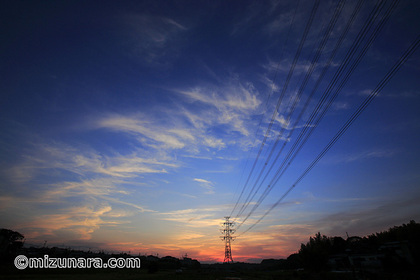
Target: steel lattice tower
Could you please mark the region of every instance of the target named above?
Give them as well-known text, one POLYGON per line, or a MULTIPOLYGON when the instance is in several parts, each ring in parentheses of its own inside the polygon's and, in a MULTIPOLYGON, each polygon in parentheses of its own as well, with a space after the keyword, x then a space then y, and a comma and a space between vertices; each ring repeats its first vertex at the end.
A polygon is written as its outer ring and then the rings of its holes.
POLYGON ((235 232, 235 229, 233 229, 234 223, 229 221, 230 217, 231 216, 227 216, 223 218, 225 218, 225 222, 223 224, 223 229, 221 229, 221 233, 225 235, 220 238, 225 241, 225 252, 224 263, 233 263, 231 248, 231 242, 236 238, 230 235, 235 232))

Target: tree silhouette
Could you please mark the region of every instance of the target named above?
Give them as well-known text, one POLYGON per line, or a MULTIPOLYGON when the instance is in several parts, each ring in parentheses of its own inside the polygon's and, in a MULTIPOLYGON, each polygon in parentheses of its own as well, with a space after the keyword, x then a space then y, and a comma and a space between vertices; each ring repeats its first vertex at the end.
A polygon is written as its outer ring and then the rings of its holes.
POLYGON ((8 229, 0 229, 0 259, 2 260, 6 260, 14 257, 14 256, 18 250, 22 248, 24 241, 24 236, 18 232, 8 229))
POLYGON ((395 226, 383 232, 372 234, 366 237, 359 237, 355 236, 344 239, 340 237, 329 237, 322 235, 318 232, 314 237, 310 237, 309 242, 301 245, 298 255, 304 267, 311 270, 323 270, 327 269, 328 259, 334 255, 340 255, 349 256, 359 254, 364 254, 366 255, 379 253, 384 255, 383 260, 385 268, 389 268, 393 266, 406 269, 407 267, 420 265, 420 224, 412 220, 407 224, 400 226, 395 226), (396 250, 402 251, 399 254, 396 250))
POLYGON ((324 235, 321 235, 319 231, 314 237, 310 237, 310 241, 305 244, 301 244, 301 248, 299 251, 299 255, 305 268, 313 270, 322 270, 326 269, 328 258, 332 251, 332 244, 330 238, 324 235))

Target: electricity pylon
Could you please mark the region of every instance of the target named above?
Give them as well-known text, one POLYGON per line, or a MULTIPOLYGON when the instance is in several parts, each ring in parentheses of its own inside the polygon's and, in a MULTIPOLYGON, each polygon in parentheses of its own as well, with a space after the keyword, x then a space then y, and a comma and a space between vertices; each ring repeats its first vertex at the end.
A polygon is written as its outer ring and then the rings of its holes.
POLYGON ((234 223, 229 221, 230 217, 231 216, 227 216, 223 218, 225 218, 225 222, 223 224, 223 229, 221 229, 221 233, 225 235, 220 238, 225 241, 225 252, 224 263, 233 263, 231 248, 231 242, 236 238, 230 235, 236 231, 237 230, 233 229, 234 225, 234 223))

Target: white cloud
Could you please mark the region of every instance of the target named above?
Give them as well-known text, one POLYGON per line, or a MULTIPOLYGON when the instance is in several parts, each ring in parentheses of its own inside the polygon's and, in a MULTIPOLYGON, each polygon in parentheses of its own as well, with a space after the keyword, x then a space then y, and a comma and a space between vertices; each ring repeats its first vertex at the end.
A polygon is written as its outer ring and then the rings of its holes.
POLYGON ((236 84, 229 85, 225 88, 219 89, 215 91, 205 89, 200 87, 193 89, 189 90, 177 91, 180 93, 191 99, 192 103, 198 101, 210 106, 214 106, 222 112, 230 110, 251 111, 256 110, 261 103, 257 98, 255 89, 251 83, 249 83, 245 86, 240 83, 236 84))
POLYGON ((281 126, 282 128, 287 129, 291 129, 290 126, 290 120, 286 120, 283 115, 277 115, 275 119, 281 126))
POLYGON ((369 96, 372 92, 374 90, 370 89, 366 89, 361 91, 360 90, 359 95, 364 96, 369 96))
MULTIPOLYGON (((286 59, 282 59, 279 63, 279 61, 267 60, 269 61, 261 66, 269 73, 273 73, 277 72, 282 74, 289 73, 291 65, 292 65, 292 59, 290 58, 284 58, 286 59)), ((294 76, 297 77, 307 72, 310 67, 311 63, 308 61, 301 61, 296 63, 293 73, 294 76)), ((278 82, 278 80, 275 81, 278 82)))
POLYGON ((187 131, 181 131, 181 128, 167 130, 161 123, 157 124, 153 119, 147 122, 147 116, 139 114, 131 116, 115 115, 110 115, 97 121, 97 127, 110 129, 121 132, 125 132, 137 136, 146 137, 150 142, 142 141, 143 138, 139 138, 141 142, 146 142, 145 144, 151 145, 158 143, 168 148, 177 149, 183 148, 185 144, 184 140, 195 138, 187 131))
POLYGON ((215 148, 221 149, 226 147, 226 145, 223 141, 222 139, 209 138, 205 138, 204 141, 205 144, 210 147, 215 148))
POLYGON ((264 84, 265 84, 268 89, 269 89, 271 93, 276 92, 278 92, 280 89, 278 85, 274 83, 272 79, 264 75, 261 75, 260 77, 260 81, 264 84))
MULTIPOLYGON (((223 87, 218 87, 213 90, 208 87, 198 87, 188 90, 175 90, 185 98, 176 100, 172 107, 158 108, 149 108, 149 112, 121 114, 111 114, 100 117, 93 123, 93 128, 100 128, 118 132, 122 132, 136 138, 141 144, 160 151, 181 150, 187 153, 196 155, 209 148, 220 150, 226 148, 231 144, 244 143, 243 139, 248 137, 255 128, 253 117, 259 113, 261 102, 258 97, 258 93, 250 82, 242 84, 233 79, 223 87)), ((246 149, 250 145, 241 148, 246 149)))
POLYGON ((48 144, 42 143, 34 144, 33 150, 29 151, 24 157, 23 161, 11 167, 9 175, 14 182, 30 181, 38 175, 43 173, 47 173, 51 170, 61 170, 79 175, 85 177, 90 177, 94 174, 99 175, 107 175, 113 177, 136 177, 141 174, 150 173, 167 173, 166 168, 175 168, 179 166, 165 158, 161 162, 158 157, 150 158, 138 154, 141 152, 134 152, 128 155, 123 156, 119 154, 107 155, 101 154, 92 149, 84 148, 76 148, 63 143, 56 142, 48 144))
POLYGON ((194 182, 195 181, 201 184, 200 185, 200 186, 208 190, 204 193, 207 194, 214 194, 214 183, 210 181, 203 179, 198 178, 194 178, 194 182))
POLYGON ((207 87, 198 87, 186 90, 178 90, 177 92, 183 95, 193 105, 197 103, 200 107, 200 111, 184 110, 182 111, 187 119, 197 128, 204 128, 214 126, 227 125, 225 133, 238 132, 244 136, 250 136, 250 128, 254 128, 252 123, 249 122, 252 116, 258 114, 258 110, 262 102, 258 98, 258 93, 251 83, 243 84, 236 81, 231 81, 227 86, 212 89, 207 87))
POLYGON ((374 149, 348 154, 342 154, 334 157, 330 157, 329 161, 335 164, 337 163, 344 162, 352 162, 365 160, 372 159, 389 158, 393 157, 396 153, 396 150, 384 149, 374 148, 374 149))
MULTIPOLYGON (((76 200, 80 211, 73 215, 82 216, 82 210, 95 209, 104 203, 116 210, 129 207, 137 212, 154 212, 137 202, 130 201, 130 197, 136 194, 137 189, 144 184, 133 179, 152 173, 162 173, 179 167, 169 159, 164 157, 146 157, 146 154, 135 151, 128 155, 114 154, 104 155, 84 146, 76 147, 55 141, 49 143, 33 136, 31 148, 27 147, 21 161, 10 167, 6 177, 13 187, 9 193, 7 201, 13 201, 13 205, 5 202, 2 211, 17 211, 23 215, 41 217, 50 222, 63 225, 50 230, 48 225, 38 224, 44 234, 55 234, 54 231, 58 230, 76 234, 75 238, 89 238, 90 234, 98 228, 102 222, 101 214, 95 210, 98 215, 92 214, 87 215, 97 215, 89 221, 98 224, 83 228, 70 217, 60 220, 59 215, 45 213, 45 205, 54 205, 56 211, 65 213, 74 211, 68 205, 75 205, 76 200), (18 206, 25 205, 24 209, 18 206), (75 231, 74 228, 81 228, 75 231)), ((14 224, 19 223, 19 218, 14 224)))
POLYGON ((42 237, 42 235, 49 235, 57 238, 60 234, 60 231, 65 230, 67 236, 69 235, 76 239, 89 240, 93 232, 102 226, 108 224, 116 224, 116 221, 104 221, 102 218, 113 210, 109 205, 100 205, 96 207, 88 206, 73 207, 66 209, 63 211, 57 210, 61 213, 47 214, 43 214, 33 217, 33 220, 25 225, 26 228, 36 228, 38 229, 37 233, 33 233, 28 237, 33 239, 38 237, 42 237))
MULTIPOLYGON (((33 189, 27 191, 25 198, 29 209, 38 216, 58 225, 52 229, 41 223, 40 235, 60 235, 67 231, 77 238, 87 239, 103 225, 110 226, 130 220, 119 220, 125 216, 124 209, 148 214, 154 211, 143 204, 150 195, 149 189, 142 187, 153 185, 153 174, 164 175, 158 179, 164 179, 185 164, 179 160, 198 157, 207 159, 220 158, 220 150, 232 147, 243 149, 242 143, 249 145, 249 134, 254 128, 253 116, 258 113, 260 104, 259 95, 252 85, 235 81, 215 91, 214 95, 207 95, 208 91, 201 89, 197 92, 191 91, 190 97, 182 93, 183 98, 178 98, 172 107, 164 108, 149 108, 141 113, 104 114, 93 117, 80 133, 92 133, 100 136, 111 135, 119 140, 119 146, 99 151, 94 147, 75 141, 70 144, 59 141, 48 141, 39 138, 33 141, 21 161, 11 167, 8 173, 15 185, 34 185, 33 189), (57 211, 73 213, 76 220, 66 214, 63 220, 50 213, 43 212, 41 205, 54 204, 57 211), (82 228, 77 219, 83 216, 86 212, 88 226, 82 228), (78 201, 78 209, 72 209, 68 206, 74 201, 78 201), (103 205, 111 207, 108 212, 102 211, 103 205), (142 198, 139 204, 133 199, 142 198), (197 109, 194 103, 200 103, 197 109)), ((220 218, 215 215, 199 211, 187 217, 193 222, 192 227, 219 224, 220 218)), ((215 182, 198 177, 190 180, 205 194, 215 194, 215 182)), ((186 214, 166 215, 166 220, 179 221, 184 220, 186 214)), ((237 156, 230 151, 222 156, 237 159, 237 156)), ((192 198, 192 194, 180 194, 192 198)), ((162 194, 168 191, 162 187, 162 194)), ((19 201, 11 194, 14 201, 19 201)))
MULTIPOLYGON (((98 128, 104 128, 119 132, 123 132, 136 137, 141 144, 160 151, 183 150, 190 153, 199 153, 201 148, 206 147, 220 149, 227 147, 222 139, 206 134, 204 128, 188 127, 182 121, 182 117, 168 111, 159 113, 164 114, 168 114, 169 121, 160 121, 150 116, 146 117, 145 115, 137 114, 128 116, 116 115, 111 115, 98 120, 96 126, 98 128), (147 119, 149 121, 143 121, 147 119)), ((199 121, 197 117, 194 118, 199 121)))
POLYGON ((377 150, 373 151, 368 151, 357 154, 354 154, 346 156, 344 158, 345 161, 350 162, 355 161, 368 159, 375 158, 387 158, 392 157, 395 153, 395 151, 387 150, 377 150))
MULTIPOLYGON (((177 210, 172 211, 168 212, 160 213, 159 214, 163 220, 174 221, 179 222, 189 227, 198 228, 202 228, 220 226, 224 212, 228 210, 228 205, 218 205, 213 207, 193 208, 177 210)), ((197 180, 203 180, 202 178, 197 180)))
POLYGON ((341 110, 345 110, 349 108, 349 103, 345 102, 341 102, 337 101, 335 102, 334 102, 332 106, 334 110, 338 111, 341 110))
POLYGON ((194 181, 196 181, 202 183, 209 184, 213 184, 211 182, 204 179, 195 178, 194 181))
POLYGON ((175 55, 177 47, 176 48, 177 37, 184 31, 188 29, 186 27, 173 19, 167 17, 130 13, 130 14, 121 15, 122 29, 121 33, 125 36, 123 40, 129 48, 131 55, 142 59, 151 64, 166 64, 162 59, 163 57, 168 58, 175 55), (171 48, 167 48, 170 43, 171 48))

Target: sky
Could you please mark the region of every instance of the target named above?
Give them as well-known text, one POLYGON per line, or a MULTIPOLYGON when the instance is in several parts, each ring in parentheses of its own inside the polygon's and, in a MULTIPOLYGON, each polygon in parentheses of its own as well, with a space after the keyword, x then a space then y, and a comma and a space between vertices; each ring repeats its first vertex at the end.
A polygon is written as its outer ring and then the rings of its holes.
POLYGON ((380 91, 376 89, 403 54, 418 38, 420 27, 420 2, 412 0, 402 1, 365 1, 358 7, 358 1, 271 1, 2 1, 0 11, 1 42, 0 47, 0 227, 22 232, 28 246, 54 246, 179 257, 185 254, 202 262, 221 262, 225 255, 220 229, 225 216, 231 216, 237 230, 231 249, 234 261, 258 262, 266 258, 286 258, 318 232, 330 236, 363 236, 420 218, 420 50, 414 51, 380 91), (347 121, 372 92, 378 94, 344 133, 308 172, 304 173, 347 121), (292 161, 286 157, 301 133, 312 131, 292 161), (318 122, 309 122, 318 103, 324 111, 318 122), (329 93, 330 106, 320 102, 324 93, 329 93), (283 161, 282 177, 275 177, 283 161))

